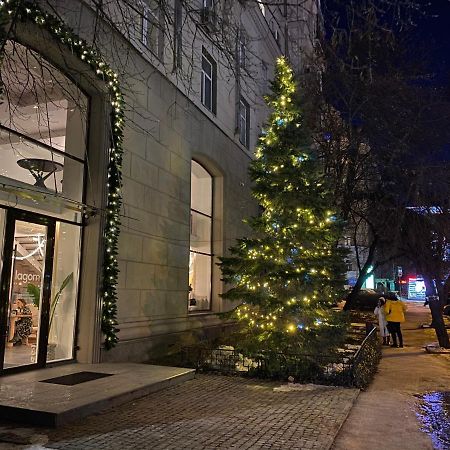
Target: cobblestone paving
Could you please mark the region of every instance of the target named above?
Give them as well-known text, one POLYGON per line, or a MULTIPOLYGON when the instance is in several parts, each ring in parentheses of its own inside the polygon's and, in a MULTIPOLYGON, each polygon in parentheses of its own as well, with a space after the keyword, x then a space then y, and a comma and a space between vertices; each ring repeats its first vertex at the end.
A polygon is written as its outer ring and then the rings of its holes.
POLYGON ((358 394, 357 390, 331 387, 305 387, 303 391, 285 392, 274 392, 273 388, 281 384, 218 376, 199 375, 195 379, 91 417, 49 433, 45 448, 72 449, 150 449, 154 450, 185 449, 193 450, 208 449, 328 449, 358 394))
POLYGON ((251 449, 329 449, 338 430, 346 418, 358 394, 358 390, 297 384, 293 392, 274 392, 274 387, 287 387, 281 384, 219 376, 198 375, 195 379, 84 419, 56 430, 23 427, 10 423, 0 423, 0 450, 34 450, 55 449, 80 450, 107 449, 116 450, 135 449, 150 450, 251 449))

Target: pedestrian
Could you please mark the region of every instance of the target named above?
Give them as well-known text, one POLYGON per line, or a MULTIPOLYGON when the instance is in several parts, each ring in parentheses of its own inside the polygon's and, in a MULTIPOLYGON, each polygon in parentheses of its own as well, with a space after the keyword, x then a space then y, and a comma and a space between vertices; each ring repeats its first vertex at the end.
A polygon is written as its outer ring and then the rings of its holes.
POLYGON ((387 322, 384 309, 385 303, 385 297, 380 297, 377 305, 374 311, 375 315, 378 319, 380 335, 383 339, 382 345, 389 345, 390 341, 389 332, 387 328, 387 322))
POLYGON ((387 323, 387 327, 392 337, 392 343, 391 347, 403 347, 403 339, 401 329, 401 323, 405 321, 405 317, 406 305, 403 301, 399 300, 396 294, 392 292, 389 292, 386 297, 387 300, 384 307, 387 323), (397 341, 397 336, 398 338, 398 344, 397 341))
POLYGON ((14 346, 23 344, 28 345, 28 338, 32 331, 32 313, 25 300, 21 299, 17 299, 16 302, 17 306, 17 310, 14 334, 12 341, 14 346))

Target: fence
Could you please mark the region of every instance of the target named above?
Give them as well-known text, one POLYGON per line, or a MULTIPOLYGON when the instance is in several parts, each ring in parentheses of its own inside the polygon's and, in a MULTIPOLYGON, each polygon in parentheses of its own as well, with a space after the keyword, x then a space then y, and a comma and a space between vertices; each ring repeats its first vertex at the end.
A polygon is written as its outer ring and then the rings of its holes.
POLYGON ((181 365, 194 368, 198 371, 209 372, 217 372, 229 375, 236 375, 268 379, 285 380, 292 376, 296 382, 346 386, 352 386, 363 388, 369 384, 377 368, 381 352, 376 330, 374 328, 364 340, 357 352, 346 352, 327 355, 321 354, 289 354, 266 351, 246 355, 231 347, 224 347, 214 348, 202 346, 183 347, 181 355, 181 365))
POLYGON ((352 385, 359 388, 364 388, 368 386, 376 372, 381 356, 381 346, 378 337, 376 328, 373 328, 368 334, 355 354, 353 358, 352 379, 352 385))

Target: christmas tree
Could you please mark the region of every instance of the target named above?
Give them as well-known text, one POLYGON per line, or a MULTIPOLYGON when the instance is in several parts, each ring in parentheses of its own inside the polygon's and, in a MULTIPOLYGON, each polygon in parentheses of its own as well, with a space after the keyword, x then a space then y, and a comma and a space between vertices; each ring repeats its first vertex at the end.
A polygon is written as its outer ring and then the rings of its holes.
POLYGON ((332 199, 327 187, 320 160, 316 156, 311 145, 311 136, 303 123, 293 71, 285 58, 278 58, 276 66, 275 78, 272 84, 272 94, 265 99, 272 111, 266 130, 259 139, 255 157, 250 166, 250 174, 253 184, 253 194, 260 206, 261 214, 247 221, 253 230, 255 237, 240 239, 230 251, 232 256, 221 258, 221 267, 224 280, 234 286, 222 296, 228 299, 237 300, 241 303, 231 314, 243 324, 242 346, 254 349, 269 349, 275 351, 323 351, 329 346, 337 344, 343 328, 337 315, 330 307, 342 293, 343 281, 343 251, 337 247, 341 227, 331 208, 332 199))

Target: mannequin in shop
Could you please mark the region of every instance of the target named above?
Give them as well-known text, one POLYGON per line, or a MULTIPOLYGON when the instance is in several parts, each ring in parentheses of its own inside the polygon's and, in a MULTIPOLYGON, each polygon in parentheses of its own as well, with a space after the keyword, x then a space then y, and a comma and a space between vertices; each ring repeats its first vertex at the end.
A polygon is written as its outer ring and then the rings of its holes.
POLYGON ((14 317, 14 333, 13 337, 11 341, 14 346, 23 344, 28 346, 28 338, 32 331, 32 312, 23 299, 17 299, 16 304, 14 309, 17 311, 14 317))

